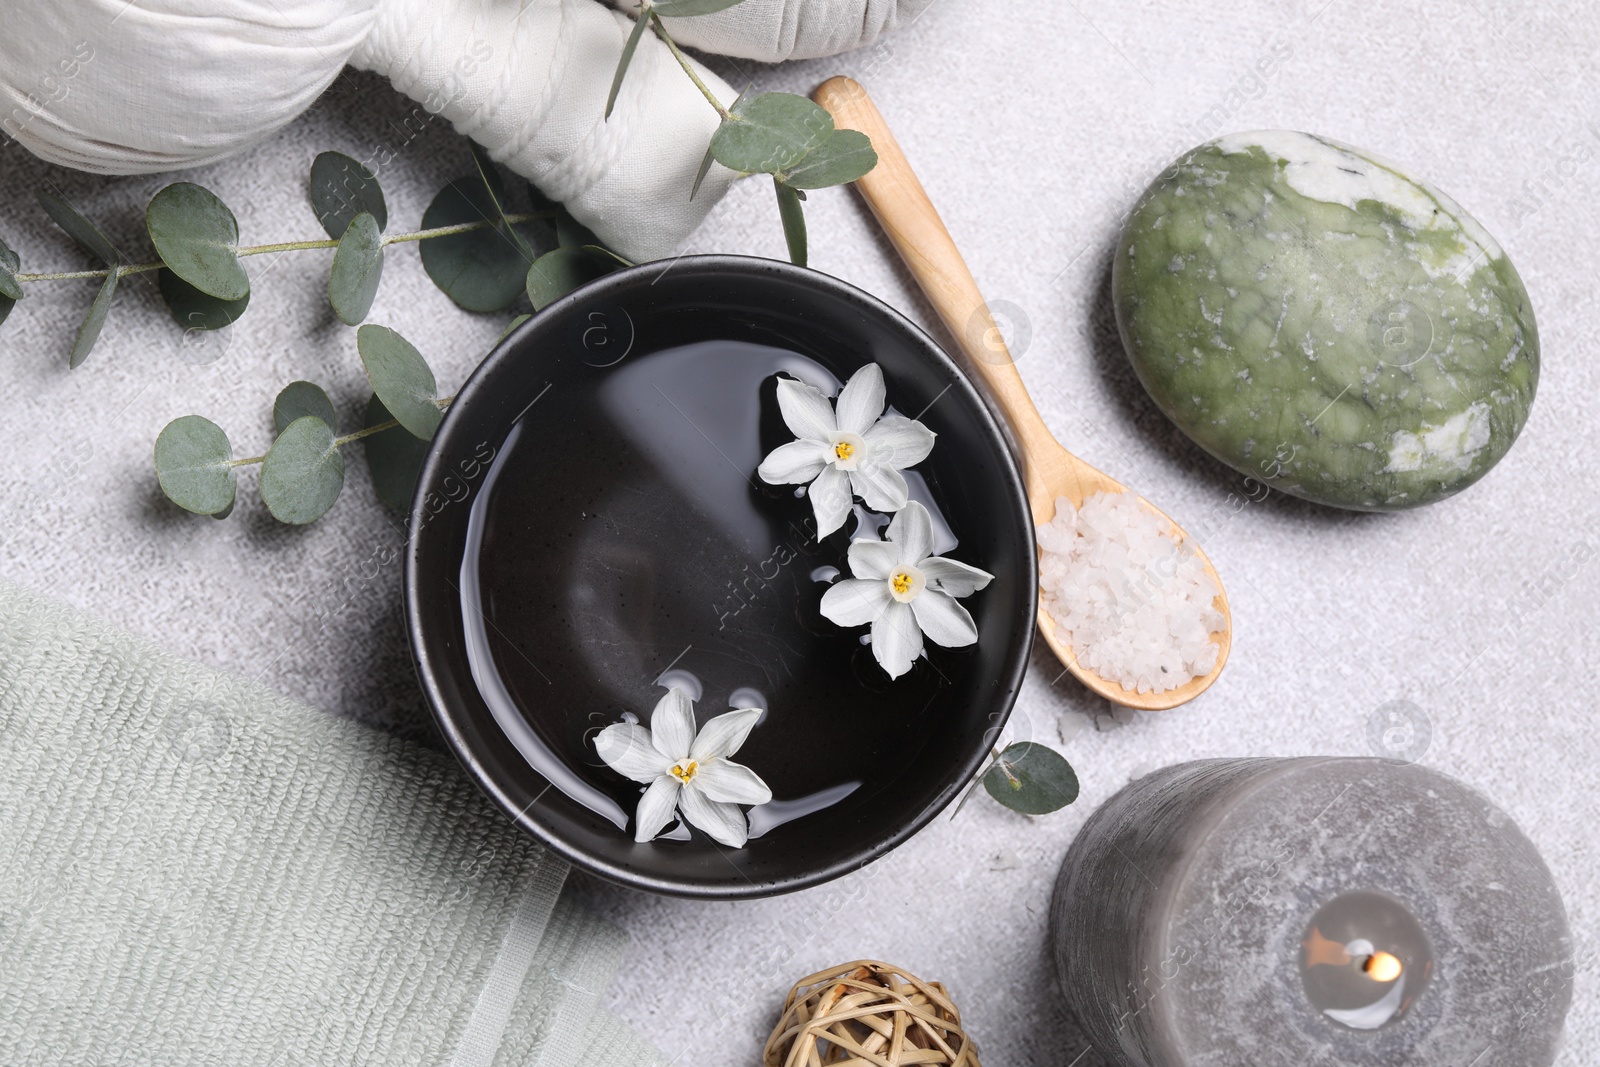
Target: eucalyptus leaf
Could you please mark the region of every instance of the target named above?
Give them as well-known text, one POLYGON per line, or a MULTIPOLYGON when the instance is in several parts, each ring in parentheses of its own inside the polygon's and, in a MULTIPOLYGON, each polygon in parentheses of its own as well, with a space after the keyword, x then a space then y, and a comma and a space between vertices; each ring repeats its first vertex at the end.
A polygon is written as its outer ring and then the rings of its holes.
POLYGON ((92 303, 89 311, 77 334, 69 356, 69 368, 76 368, 82 364, 98 341, 112 304, 119 280, 119 273, 111 267, 92 303))
POLYGON ((330 302, 340 320, 350 326, 359 325, 369 313, 377 292, 383 271, 385 251, 378 223, 372 214, 362 212, 351 221, 337 247, 330 275, 328 290, 330 302))
MULTIPOLYGON (((379 499, 387 505, 401 511, 408 510, 429 445, 398 425, 362 439, 373 485, 379 499)), ((367 404, 364 426, 369 427, 391 421, 394 417, 375 394, 367 404)))
POLYGON ((816 189, 840 185, 857 180, 873 169, 879 159, 869 139, 865 134, 852 130, 836 130, 824 144, 808 153, 802 160, 784 172, 781 177, 786 184, 799 189, 816 189))
MULTIPOLYGON (((564 204, 548 197, 530 182, 525 186, 529 199, 531 212, 547 223, 555 232, 559 245, 563 240, 575 243, 599 242, 592 232, 574 219, 564 204)), ((530 228, 529 232, 538 232, 530 228)))
POLYGON ((541 310, 561 297, 587 283, 616 269, 616 263, 592 247, 561 247, 543 255, 530 267, 526 280, 527 293, 536 311, 541 310))
POLYGON ((83 248, 109 267, 119 265, 123 258, 108 238, 91 222, 64 199, 45 192, 36 192, 36 198, 48 216, 83 248))
POLYGON ((24 291, 20 282, 16 276, 20 268, 20 257, 4 241, 0 239, 0 297, 14 302, 24 297, 24 291))
POLYGON ((660 0, 652 5, 654 12, 664 17, 691 17, 714 13, 737 5, 743 0, 660 0))
POLYGON ((803 209, 801 203, 804 194, 774 177, 774 186, 787 246, 791 262, 804 268, 807 262, 807 232, 803 209))
POLYGON ((164 427, 154 444, 154 463, 162 491, 176 505, 197 514, 222 516, 231 511, 236 493, 236 472, 231 462, 232 448, 225 433, 214 423, 200 416, 190 415, 173 420, 164 427))
POLYGON ((332 431, 337 431, 337 416, 333 404, 324 390, 314 383, 298 379, 285 387, 276 397, 273 409, 274 432, 281 434, 291 423, 302 417, 311 416, 321 418, 332 431))
POLYGON ((711 139, 711 151, 717 161, 739 173, 776 173, 786 171, 828 140, 834 131, 834 121, 826 110, 805 97, 784 93, 765 93, 736 102, 729 117, 720 124, 711 139))
POLYGON ((580 246, 583 250, 591 253, 618 267, 632 267, 636 264, 603 245, 597 244, 587 244, 580 246))
POLYGON ((436 380, 425 360, 412 344, 391 328, 368 324, 358 330, 358 349, 373 391, 406 429, 422 440, 430 440, 442 417, 438 404, 436 380))
POLYGON ((505 210, 506 194, 497 166, 486 150, 476 142, 469 140, 468 144, 480 177, 493 205, 498 228, 514 242, 529 262, 534 258, 532 247, 525 235, 512 224, 505 210))
POLYGON ((499 168, 489 156, 485 148, 469 138, 466 143, 473 161, 478 178, 497 202, 504 202, 506 193, 499 168))
POLYGON ((599 246, 599 238, 588 228, 575 219, 563 209, 554 221, 559 246, 573 248, 588 246, 599 246))
POLYGON ((524 323, 530 320, 532 316, 525 313, 515 316, 510 322, 497 340, 497 344, 502 341, 524 323))
POLYGON ((1004 806, 1025 814, 1036 815, 1049 813, 1071 804, 1078 797, 1079 787, 1077 776, 1065 758, 1047 746, 1033 742, 1017 742, 1007 747, 982 777, 983 784, 989 795, 1004 806))
POLYGON ((337 499, 344 483, 344 460, 335 442, 333 432, 322 418, 308 414, 291 422, 280 434, 263 461, 260 482, 261 497, 273 516, 284 523, 300 525, 312 522, 326 513, 337 499))
POLYGON ((689 196, 691 200, 696 196, 712 165, 716 161, 712 147, 708 145, 707 149, 702 159, 691 187, 689 196))
POLYGON ((200 291, 168 269, 163 268, 158 272, 158 288, 175 321, 185 329, 217 330, 229 326, 243 314, 249 303, 249 294, 238 300, 222 300, 200 291))
POLYGON ((153 198, 146 211, 147 227, 158 254, 165 265, 180 277, 204 293, 225 300, 240 300, 249 294, 249 279, 238 256, 238 226, 233 214, 215 194, 194 183, 180 182, 167 186, 153 198))
POLYGON ((387 211, 385 198, 378 180, 365 165, 342 153, 328 151, 319 154, 314 160, 310 172, 310 200, 319 222, 332 239, 343 237, 351 222, 358 214, 365 213, 372 215, 381 231, 387 226, 387 211))
POLYGON ((20 260, 17 254, 0 240, 0 324, 3 324, 17 301, 24 296, 21 284, 15 276, 20 266, 20 260))
POLYGON ((603 118, 608 120, 612 112, 623 81, 645 30, 650 21, 647 15, 641 12, 635 22, 634 26, 625 43, 615 71, 603 114, 603 118))
MULTIPOLYGON (((518 243, 495 227, 421 241, 421 256, 425 270, 434 283, 462 308, 469 311, 492 312, 508 309, 524 291, 525 277, 533 257, 524 254, 518 243)), ((424 230, 483 221, 494 222, 498 217, 497 203, 482 180, 476 177, 453 180, 432 202, 421 220, 424 230)))

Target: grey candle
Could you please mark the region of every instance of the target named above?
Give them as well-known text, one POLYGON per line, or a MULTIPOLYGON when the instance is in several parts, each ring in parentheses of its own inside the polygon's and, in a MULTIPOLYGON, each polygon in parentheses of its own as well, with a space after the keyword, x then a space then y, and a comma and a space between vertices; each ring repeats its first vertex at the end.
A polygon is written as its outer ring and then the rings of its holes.
POLYGON ((1448 776, 1411 764, 1364 758, 1206 760, 1165 768, 1128 785, 1093 814, 1067 854, 1052 906, 1052 936, 1062 988, 1089 1040, 1117 1067, 1224 1067, 1406 1064, 1410 1067, 1548 1067, 1555 1055, 1572 990, 1572 945, 1564 908, 1545 863, 1507 816, 1481 795, 1448 776))

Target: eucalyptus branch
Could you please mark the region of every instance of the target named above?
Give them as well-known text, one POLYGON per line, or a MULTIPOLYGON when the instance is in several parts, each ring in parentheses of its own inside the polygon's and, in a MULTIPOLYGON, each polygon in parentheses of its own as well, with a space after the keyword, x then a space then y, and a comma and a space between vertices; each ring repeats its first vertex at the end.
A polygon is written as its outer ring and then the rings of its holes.
MULTIPOLYGON (((332 442, 332 447, 338 448, 388 430, 399 428, 403 425, 398 419, 390 419, 335 438, 332 442)), ((268 457, 264 454, 260 456, 227 460, 225 465, 230 468, 261 464, 268 457)), ((453 395, 448 397, 436 398, 431 402, 441 410, 445 410, 456 397, 453 395)))
MULTIPOLYGON (((20 282, 90 279, 103 279, 114 272, 119 278, 160 269, 165 263, 158 261, 138 264, 123 264, 113 268, 66 272, 32 273, 17 272, 14 277, 20 282)), ((380 243, 385 247, 395 244, 416 242, 496 228, 504 224, 498 219, 485 219, 477 221, 383 236, 380 243)), ((313 240, 264 244, 238 247, 236 253, 240 258, 279 252, 338 248, 340 241, 333 239, 313 240)), ((505 215, 504 222, 513 224, 558 218, 559 212, 542 211, 505 215)))
MULTIPOLYGON (((278 437, 265 455, 236 458, 224 429, 200 415, 184 415, 168 423, 155 442, 154 464, 161 489, 176 505, 196 514, 225 518, 234 508, 238 467, 260 465, 260 498, 278 520, 297 525, 317 520, 334 504, 345 482, 341 447, 362 441, 374 488, 385 503, 401 509, 410 501, 426 448, 449 398, 435 399, 435 377, 420 352, 394 330, 369 322, 389 245, 418 242, 423 269, 438 288, 463 310, 478 313, 540 311, 564 294, 629 263, 530 185, 530 212, 509 213, 504 178, 485 152, 473 146, 476 174, 450 182, 431 201, 416 231, 385 234, 389 212, 377 177, 365 164, 336 152, 319 153, 309 173, 310 204, 328 238, 241 246, 236 216, 215 193, 191 182, 177 182, 160 190, 145 209, 145 228, 159 260, 125 264, 114 243, 72 204, 50 192, 37 194, 43 211, 103 268, 76 271, 22 272, 17 254, 0 239, 0 324, 8 317, 33 282, 92 280, 101 282, 69 349, 68 367, 79 368, 101 338, 122 277, 160 270, 159 293, 187 338, 230 327, 248 310, 252 285, 243 258, 291 251, 334 250, 326 288, 333 315, 357 331, 357 348, 372 389, 362 430, 337 436, 337 407, 318 384, 297 380, 280 391, 272 409, 278 437), (520 224, 553 219, 556 246, 538 253, 520 224)), ((609 119, 637 46, 649 28, 720 118, 688 195, 693 197, 715 162, 737 175, 770 174, 791 259, 804 266, 807 243, 802 205, 807 191, 854 182, 878 162, 867 136, 836 128, 831 114, 810 99, 789 93, 743 94, 726 106, 669 34, 662 17, 687 18, 724 10, 740 0, 644 0, 621 52, 603 115, 609 119)), ((1049 788, 1054 803, 1065 779, 1037 753, 1026 764, 1009 750, 981 776, 986 783, 1001 774, 1010 807, 1040 806, 1039 788, 1049 788)), ((507 333, 529 316, 513 317, 507 333)))
POLYGON ((1011 743, 1004 751, 992 747, 993 760, 977 775, 952 814, 953 820, 979 785, 1002 806, 1027 815, 1040 815, 1055 811, 1074 802, 1079 792, 1079 784, 1075 773, 1065 758, 1048 746, 1030 741, 1011 743))
POLYGON ((807 264, 808 242, 802 204, 808 190, 845 184, 861 177, 875 166, 878 159, 869 139, 859 131, 837 129, 831 113, 812 100, 790 93, 741 94, 731 105, 723 105, 666 29, 662 15, 686 18, 709 14, 737 4, 739 0, 641 0, 634 28, 623 45, 604 113, 609 118, 644 28, 648 25, 667 48, 680 67, 721 118, 688 194, 694 198, 714 161, 743 177, 763 172, 773 179, 780 217, 791 261, 800 266, 807 264))
POLYGON ((649 3, 641 6, 640 18, 648 18, 655 33, 666 45, 680 66, 698 89, 725 122, 732 120, 733 116, 729 109, 722 104, 699 76, 688 59, 682 52, 666 30, 659 15, 649 3))

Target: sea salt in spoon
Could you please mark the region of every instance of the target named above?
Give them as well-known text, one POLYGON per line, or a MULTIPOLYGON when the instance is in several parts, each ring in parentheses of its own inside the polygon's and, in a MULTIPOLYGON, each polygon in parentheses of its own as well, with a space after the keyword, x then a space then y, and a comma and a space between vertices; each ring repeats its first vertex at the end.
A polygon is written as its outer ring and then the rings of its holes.
MULTIPOLYGON (((1008 421, 1019 452, 1034 523, 1043 524, 1054 518, 1056 497, 1065 497, 1077 508, 1096 493, 1125 493, 1127 487, 1067 451, 1056 441, 1036 409, 993 320, 983 296, 937 212, 877 108, 860 85, 848 77, 833 77, 817 89, 813 98, 834 117, 837 127, 857 130, 869 136, 880 158, 876 168, 855 183, 890 239, 1008 421)), ((1068 670, 1094 692, 1115 703, 1143 710, 1165 710, 1188 702, 1209 687, 1224 667, 1231 647, 1232 619, 1222 584, 1210 561, 1174 522, 1173 533, 1194 547, 1218 593, 1213 604, 1228 622, 1224 630, 1210 634, 1220 651, 1210 672, 1162 693, 1138 693, 1081 666, 1069 642, 1058 634, 1041 592, 1037 621, 1041 636, 1068 670)), ((1144 503, 1170 524, 1170 518, 1141 498, 1144 503)))

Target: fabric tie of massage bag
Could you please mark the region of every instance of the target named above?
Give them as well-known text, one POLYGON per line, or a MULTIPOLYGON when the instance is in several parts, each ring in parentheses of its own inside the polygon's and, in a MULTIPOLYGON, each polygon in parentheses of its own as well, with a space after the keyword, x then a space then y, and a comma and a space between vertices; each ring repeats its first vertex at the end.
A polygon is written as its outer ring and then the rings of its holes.
MULTIPOLYGON (((715 166, 693 200, 688 194, 719 117, 656 37, 642 38, 610 121, 602 117, 610 84, 631 24, 621 12, 585 0, 6 0, 0 22, 0 129, 48 161, 96 173, 126 174, 169 171, 217 161, 257 143, 309 108, 346 64, 386 75, 403 92, 489 150, 490 156, 531 181, 624 256, 641 261, 666 256, 698 224, 736 176, 715 166)), ((919 12, 932 0, 746 0, 722 13, 670 20, 673 33, 730 54, 766 60, 826 54, 857 47, 919 12)), ((704 83, 727 105, 736 96, 726 83, 696 64, 704 83)), ((374 162, 403 149, 384 144, 374 162)))
POLYGON ((622 933, 589 915, 560 890, 568 868, 515 829, 484 799, 449 756, 276 696, 251 683, 189 663, 0 580, 0 1059, 6 1066, 76 1064, 445 1067, 640 1067, 659 1058, 599 1006, 626 944, 622 933))

